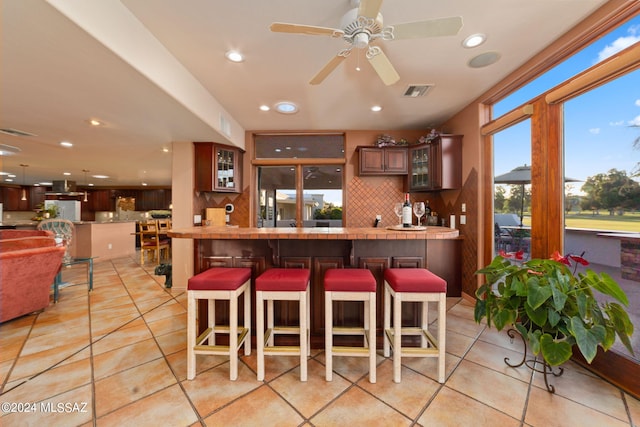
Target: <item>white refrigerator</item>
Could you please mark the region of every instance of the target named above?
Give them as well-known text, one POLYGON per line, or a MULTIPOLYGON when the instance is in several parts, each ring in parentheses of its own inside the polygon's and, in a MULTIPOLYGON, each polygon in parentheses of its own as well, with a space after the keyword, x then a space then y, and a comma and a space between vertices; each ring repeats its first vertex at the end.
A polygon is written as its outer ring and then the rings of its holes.
POLYGON ((45 210, 52 206, 57 206, 58 212, 58 218, 66 219, 72 221, 76 221, 76 222, 81 220, 81 201, 53 200, 45 200, 45 210))

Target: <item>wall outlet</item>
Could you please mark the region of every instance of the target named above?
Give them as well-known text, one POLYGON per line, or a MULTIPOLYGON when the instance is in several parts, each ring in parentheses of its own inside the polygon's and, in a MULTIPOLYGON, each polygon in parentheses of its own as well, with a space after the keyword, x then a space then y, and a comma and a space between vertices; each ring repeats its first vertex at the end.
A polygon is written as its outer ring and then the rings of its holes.
POLYGON ((462 203, 461 208, 461 212, 464 213, 466 212, 466 203, 462 203))
POLYGON ((202 216, 200 215, 194 215, 194 224, 201 224, 202 222, 202 216))
POLYGON ((112 249, 112 245, 110 242, 107 246, 107 247, 110 251, 112 249))
POLYGON ((460 223, 461 225, 465 225, 466 223, 466 215, 460 215, 460 223))

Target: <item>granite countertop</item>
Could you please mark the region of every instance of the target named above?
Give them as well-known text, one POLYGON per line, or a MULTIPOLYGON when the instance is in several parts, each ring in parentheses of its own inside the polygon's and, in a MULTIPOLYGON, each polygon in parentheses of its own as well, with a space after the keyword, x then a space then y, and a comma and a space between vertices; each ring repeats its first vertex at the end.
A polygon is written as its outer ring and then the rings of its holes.
POLYGON ((174 229, 168 232, 168 236, 174 238, 213 239, 247 239, 251 240, 268 239, 328 240, 420 240, 443 239, 455 239, 459 237, 459 230, 437 226, 430 226, 425 230, 396 231, 383 228, 323 227, 301 228, 238 228, 209 226, 174 229))

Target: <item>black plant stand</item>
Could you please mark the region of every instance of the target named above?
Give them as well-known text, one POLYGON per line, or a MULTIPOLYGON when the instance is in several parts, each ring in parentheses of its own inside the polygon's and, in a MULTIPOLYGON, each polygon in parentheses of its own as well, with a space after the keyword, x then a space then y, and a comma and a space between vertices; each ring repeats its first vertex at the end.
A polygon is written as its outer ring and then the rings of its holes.
POLYGON ((511 364, 508 357, 504 357, 504 362, 510 367, 516 368, 525 365, 535 372, 543 373, 545 385, 549 393, 555 393, 555 386, 548 384, 548 374, 552 374, 553 376, 558 377, 562 375, 564 371, 563 367, 558 367, 556 371, 542 358, 542 362, 538 362, 537 358, 529 359, 526 358, 527 352, 527 343, 525 339, 517 330, 512 328, 507 331, 507 333, 513 343, 514 335, 517 334, 520 336, 524 344, 523 359, 517 364, 511 364), (536 363, 542 363, 542 369, 536 367, 536 363))

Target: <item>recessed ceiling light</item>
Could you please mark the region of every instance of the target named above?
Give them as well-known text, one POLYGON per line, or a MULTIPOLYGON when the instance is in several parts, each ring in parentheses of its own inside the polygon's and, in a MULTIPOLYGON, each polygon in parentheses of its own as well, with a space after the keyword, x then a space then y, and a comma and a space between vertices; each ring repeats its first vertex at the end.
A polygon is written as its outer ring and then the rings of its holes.
POLYGON ((298 110, 298 106, 291 102, 280 102, 275 105, 276 110, 280 113, 287 114, 293 114, 297 112, 298 110))
POLYGON ((382 109, 382 107, 378 105, 375 105, 371 107, 371 111, 374 112, 380 112, 382 109))
POLYGON ((88 122, 91 126, 101 126, 103 123, 100 121, 96 119, 89 119, 88 122))
POLYGON ((262 111, 266 111, 265 112, 270 110, 270 107, 267 105, 262 105, 258 108, 262 111))
POLYGON ((105 179, 109 178, 109 176, 103 175, 92 175, 93 178, 100 179, 105 179))
POLYGON ((500 59, 500 54, 496 52, 487 52, 476 56, 469 61, 468 64, 471 68, 482 68, 493 64, 500 59))
POLYGON ((40 182, 39 184, 42 186, 51 186, 53 185, 52 182, 40 182))
POLYGON ((225 53, 225 57, 229 60, 233 62, 239 63, 244 61, 244 58, 242 54, 236 51, 232 50, 225 53))
POLYGON ((479 33, 475 34, 473 34, 467 37, 462 43, 463 47, 467 48, 471 48, 476 47, 480 45, 486 41, 486 35, 479 33))
POLYGON ((166 153, 170 152, 169 151, 169 148, 165 147, 161 150, 166 153))
POLYGON ((63 175, 68 176, 70 176, 72 174, 68 172, 63 172, 63 175))
POLYGON ((147 186, 148 184, 146 182, 142 182, 141 186, 142 185, 143 186, 147 186))
POLYGON ((74 145, 70 142, 66 141, 61 141, 60 144, 62 146, 67 147, 71 147, 74 145))

